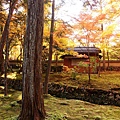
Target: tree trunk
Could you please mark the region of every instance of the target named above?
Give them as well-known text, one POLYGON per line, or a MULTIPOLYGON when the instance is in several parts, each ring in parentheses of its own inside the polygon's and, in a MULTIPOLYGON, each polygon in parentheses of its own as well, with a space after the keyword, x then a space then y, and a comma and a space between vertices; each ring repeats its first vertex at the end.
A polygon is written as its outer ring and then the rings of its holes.
POLYGON ((99 57, 99 61, 98 72, 98 77, 100 77, 100 70, 101 64, 100 66, 101 62, 100 58, 99 57))
POLYGON ((106 65, 104 64, 106 64, 105 57, 105 50, 103 48, 103 68, 104 72, 106 69, 106 65))
POLYGON ((44 93, 47 94, 48 94, 48 86, 49 76, 51 69, 52 55, 52 50, 53 46, 52 48, 53 43, 53 39, 54 25, 54 9, 55 1, 53 0, 52 3, 52 13, 51 24, 50 37, 49 50, 49 54, 48 63, 47 70, 45 78, 44 87, 44 93))
POLYGON ((4 66, 3 63, 4 65, 3 51, 8 34, 9 28, 9 27, 12 16, 15 6, 18 0, 14 0, 12 3, 10 2, 9 14, 8 15, 5 25, 2 35, 0 43, 0 70, 2 74, 4 70, 4 68, 3 70, 4 66))
POLYGON ((110 61, 109 58, 109 51, 107 49, 107 54, 108 64, 107 68, 109 68, 110 61))
POLYGON ((88 61, 89 59, 88 64, 88 83, 89 85, 91 81, 90 78, 91 78, 90 67, 91 61, 90 60, 90 56, 89 43, 89 34, 86 36, 87 40, 87 45, 88 57, 89 58, 88 61))
POLYGON ((58 72, 58 53, 56 53, 55 55, 56 59, 55 57, 56 63, 56 72, 58 72))
POLYGON ((5 62, 4 66, 5 70, 4 75, 4 85, 5 89, 4 92, 4 96, 7 96, 7 87, 8 89, 7 81, 7 77, 8 67, 8 63, 9 49, 9 43, 8 39, 9 41, 8 37, 9 31, 6 33, 8 33, 6 39, 7 37, 6 42, 5 55, 5 62))
POLYGON ((44 100, 43 97, 42 78, 42 50, 43 34, 44 16, 44 0, 28 0, 28 5, 27 22, 27 26, 25 39, 24 44, 24 48, 23 67, 23 82, 22 101, 22 108, 21 113, 18 119, 19 120, 44 120, 45 118, 44 100))
MULTIPOLYGON (((103 49, 103 70, 105 71, 106 70, 105 61, 105 49, 103 49)), ((103 33, 103 22, 101 25, 101 30, 103 33)), ((102 8, 101 7, 101 9, 102 9, 102 8)), ((103 41, 103 38, 102 39, 103 41)))
MULTIPOLYGON (((90 70, 90 63, 91 65, 90 57, 89 44, 89 39, 88 40, 87 45, 88 49, 87 47, 88 55, 88 61, 89 59, 88 64, 88 83, 89 85, 91 81, 90 80, 91 75, 90 70)), ((87 35, 87 38, 90 38, 88 37, 87 35)))

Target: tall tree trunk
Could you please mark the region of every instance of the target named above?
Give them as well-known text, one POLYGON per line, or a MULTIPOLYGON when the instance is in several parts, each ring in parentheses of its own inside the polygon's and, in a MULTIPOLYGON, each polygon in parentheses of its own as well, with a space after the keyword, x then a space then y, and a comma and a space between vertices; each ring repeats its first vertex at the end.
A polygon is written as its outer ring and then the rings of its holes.
POLYGON ((88 61, 89 59, 88 64, 88 83, 89 85, 91 81, 90 80, 91 75, 90 70, 90 64, 91 60, 90 62, 90 56, 89 43, 89 34, 85 37, 87 37, 87 45, 88 57, 89 58, 88 61))
POLYGON ((1 39, 0 44, 0 70, 1 72, 5 71, 3 70, 4 66, 3 63, 4 65, 3 51, 5 44, 8 34, 10 23, 12 16, 15 6, 18 1, 19 0, 14 0, 12 3, 10 2, 9 14, 8 15, 4 28, 1 39))
POLYGON ((100 73, 101 63, 101 58, 99 58, 99 62, 98 71, 98 77, 100 77, 100 73))
POLYGON ((43 97, 42 78, 42 52, 43 34, 44 16, 44 0, 28 0, 28 5, 27 22, 26 35, 24 43, 24 49, 23 68, 23 82, 22 101, 22 108, 20 116, 19 116, 18 120, 44 120, 45 118, 44 100, 43 97))
POLYGON ((106 65, 104 64, 106 64, 105 57, 105 49, 103 49, 103 68, 104 72, 106 69, 106 65))
MULTIPOLYGON (((105 71, 106 70, 105 61, 105 49, 103 47, 103 70, 105 71)), ((101 25, 101 30, 103 33, 103 22, 101 25)), ((102 8, 101 7, 101 9, 102 9, 102 8)), ((103 41, 103 38, 102 39, 103 41)))
MULTIPOLYGON (((6 46, 5 46, 5 62, 3 62, 4 63, 4 68, 6 69, 4 70, 4 87, 5 87, 4 94, 5 96, 7 96, 7 88, 8 86, 7 86, 7 69, 8 69, 8 56, 9 56, 9 25, 8 25, 8 28, 6 29, 6 36, 4 40, 5 40, 4 42, 6 43, 6 46)), ((14 3, 14 7, 11 9, 12 6, 11 5, 12 5, 11 0, 9 5, 11 6, 9 7, 9 12, 11 14, 11 17, 12 17, 12 14, 16 3, 14 3), (12 10, 12 11, 11 10, 12 10)), ((9 24, 10 24, 10 20, 11 18, 9 18, 9 24)))
POLYGON ((53 38, 54 26, 54 9, 55 1, 53 0, 52 3, 52 12, 51 23, 50 36, 49 50, 49 54, 48 63, 47 70, 45 78, 44 87, 44 93, 47 94, 48 94, 48 86, 49 76, 51 69, 52 55, 53 42, 53 38))
POLYGON ((6 42, 5 55, 5 63, 4 68, 5 66, 4 79, 4 84, 5 82, 4 86, 5 88, 4 95, 7 96, 7 86, 8 88, 7 81, 7 74, 8 70, 7 72, 8 68, 8 63, 9 49, 9 43, 8 39, 9 41, 8 37, 9 31, 6 33, 8 33, 6 39, 7 37, 6 42))
POLYGON ((109 51, 107 49, 107 54, 108 64, 107 68, 109 68, 110 61, 109 58, 109 51))
POLYGON ((91 78, 90 80, 91 77, 90 68, 90 62, 91 64, 90 57, 89 46, 88 47, 88 55, 89 59, 88 68, 88 84, 90 84, 91 80, 90 82, 91 78))
POLYGON ((55 58, 56 56, 55 60, 56 64, 55 62, 56 66, 56 72, 58 72, 58 53, 56 51, 55 58))

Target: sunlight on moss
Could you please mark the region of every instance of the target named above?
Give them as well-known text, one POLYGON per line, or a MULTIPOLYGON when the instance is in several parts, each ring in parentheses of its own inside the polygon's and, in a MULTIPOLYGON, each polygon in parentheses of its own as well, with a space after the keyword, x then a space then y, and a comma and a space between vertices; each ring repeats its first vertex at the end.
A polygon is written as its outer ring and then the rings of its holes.
POLYGON ((4 95, 5 94, 0 94, 0 97, 3 97, 4 95))
POLYGON ((22 98, 22 94, 20 94, 17 98, 17 100, 21 100, 22 98))
POLYGON ((6 96, 4 96, 4 94, 0 94, 0 99, 8 100, 12 95, 13 94, 9 94, 6 96))
MULTIPOLYGON (((16 79, 17 72, 13 72, 15 73, 9 73, 7 76, 7 78, 14 79, 16 79)), ((4 77, 4 75, 1 76, 4 77)))

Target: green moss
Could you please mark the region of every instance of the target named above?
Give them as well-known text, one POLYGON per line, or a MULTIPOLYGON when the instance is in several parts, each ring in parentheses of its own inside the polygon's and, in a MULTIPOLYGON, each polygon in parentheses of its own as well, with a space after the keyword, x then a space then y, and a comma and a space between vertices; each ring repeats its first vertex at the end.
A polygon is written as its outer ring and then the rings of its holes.
POLYGON ((63 115, 65 114, 61 114, 56 112, 54 114, 52 113, 53 114, 48 114, 48 117, 46 117, 46 120, 67 120, 65 116, 63 115))
MULTIPOLYGON (((106 106, 101 105, 91 104, 91 103, 78 100, 70 100, 58 98, 52 96, 48 94, 49 95, 44 95, 45 101, 44 100, 45 105, 45 109, 47 113, 47 115, 46 120, 120 120, 120 114, 119 116, 120 111, 120 107, 110 106, 104 105, 106 106)), ((118 73, 101 73, 101 77, 96 76, 98 75, 92 74, 91 77, 91 84, 87 84, 88 79, 87 81, 88 76, 86 74, 82 74, 81 76, 78 75, 76 80, 71 80, 71 75, 67 73, 68 74, 63 73, 59 74, 52 74, 50 77, 50 82, 56 82, 59 84, 65 84, 69 86, 84 87, 88 87, 99 88, 103 89, 108 90, 112 88, 116 88, 120 87, 120 80, 119 82, 120 74, 118 73)), ((18 115, 20 114, 20 107, 21 107, 18 103, 17 105, 17 100, 20 100, 21 98, 21 91, 16 91, 11 89, 8 91, 8 95, 10 96, 4 97, 3 95, 3 91, 0 91, 1 92, 0 97, 0 120, 16 120, 18 115)))
POLYGON ((102 116, 94 116, 94 119, 97 120, 102 120, 101 117, 102 116))
MULTIPOLYGON (((45 95, 45 109, 47 113, 47 115, 46 120, 88 120, 119 120, 120 118, 119 114, 120 112, 120 107, 110 106, 97 105, 82 101, 78 100, 70 100, 58 98, 54 97, 50 95, 45 95)), ((17 91, 12 94, 15 94, 10 97, 3 97, 0 99, 2 103, 3 101, 4 103, 0 108, 0 120, 16 120, 17 116, 18 116, 20 111, 20 107, 18 103, 17 105, 17 101, 16 103, 17 96, 21 95, 21 93, 17 91)))
POLYGON ((120 72, 118 71, 119 72, 115 72, 111 71, 113 72, 103 72, 99 73, 101 74, 99 78, 97 74, 93 74, 89 75, 91 76, 91 80, 89 85, 88 82, 88 76, 87 74, 83 74, 79 73, 81 74, 78 73, 76 77, 76 80, 74 80, 70 79, 72 74, 70 73, 72 72, 68 73, 62 73, 56 74, 54 73, 50 75, 50 80, 48 81, 63 85, 64 84, 69 86, 84 87, 82 86, 89 88, 93 88, 106 90, 110 90, 111 88, 115 88, 120 87, 120 82, 118 82, 120 78, 120 72))
POLYGON ((17 120, 18 116, 14 116, 6 119, 4 120, 17 120))

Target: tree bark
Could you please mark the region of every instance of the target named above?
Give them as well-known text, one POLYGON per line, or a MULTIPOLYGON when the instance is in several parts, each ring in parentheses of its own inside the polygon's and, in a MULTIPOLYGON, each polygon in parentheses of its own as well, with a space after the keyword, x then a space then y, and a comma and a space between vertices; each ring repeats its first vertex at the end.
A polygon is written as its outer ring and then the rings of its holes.
POLYGON ((8 33, 6 37, 7 38, 6 41, 5 53, 5 57, 4 68, 5 68, 4 73, 4 96, 7 96, 7 87, 8 89, 7 78, 8 67, 8 63, 9 51, 9 45, 8 41, 9 43, 8 39, 9 40, 8 38, 9 30, 8 33))
POLYGON ((3 74, 4 69, 3 71, 4 65, 3 66, 4 63, 3 51, 5 44, 6 40, 8 35, 10 23, 12 16, 15 6, 18 1, 19 0, 15 0, 11 3, 10 1, 10 7, 8 16, 6 21, 2 35, 0 43, 0 70, 3 74))
POLYGON ((53 42, 53 38, 54 26, 54 9, 55 1, 53 0, 52 3, 52 11, 51 24, 50 37, 49 50, 49 54, 48 63, 47 70, 45 78, 44 87, 44 93, 47 94, 48 94, 48 88, 49 76, 51 69, 52 55, 53 42))
POLYGON ((106 71, 106 66, 105 63, 106 65, 105 56, 105 49, 103 49, 103 70, 106 71))
POLYGON ((109 68, 110 61, 109 56, 109 51, 107 49, 107 54, 108 64, 107 68, 109 68))
POLYGON ((91 81, 90 78, 91 78, 90 67, 91 61, 90 60, 90 56, 89 43, 90 45, 89 40, 89 34, 86 36, 87 40, 87 45, 88 57, 88 61, 89 59, 88 64, 88 83, 89 85, 91 81))
POLYGON ((43 97, 42 78, 42 50, 43 34, 44 16, 44 0, 28 0, 28 5, 27 22, 26 35, 24 43, 24 47, 23 68, 23 82, 22 101, 22 108, 21 113, 18 119, 19 120, 44 120, 45 118, 44 100, 43 97))

